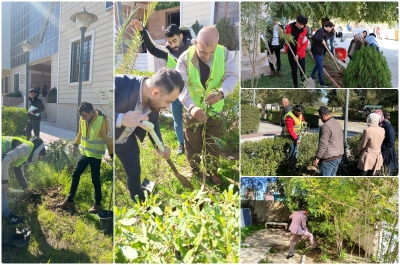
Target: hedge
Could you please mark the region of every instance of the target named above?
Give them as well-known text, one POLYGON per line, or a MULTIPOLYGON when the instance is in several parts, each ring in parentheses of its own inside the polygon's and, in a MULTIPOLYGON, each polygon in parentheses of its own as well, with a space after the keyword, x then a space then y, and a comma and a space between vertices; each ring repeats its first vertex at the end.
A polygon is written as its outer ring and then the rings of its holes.
POLYGON ((270 123, 271 121, 274 124, 281 126, 280 122, 281 120, 281 112, 272 112, 270 123))
POLYGON ((5 136, 21 136, 25 135, 25 129, 28 119, 27 114, 25 109, 14 107, 9 107, 3 106, 2 109, 2 135, 5 136))
POLYGON ((260 117, 260 113, 258 108, 257 106, 245 105, 241 105, 241 119, 240 123, 241 129, 241 134, 249 134, 257 132, 259 128, 260 117))
POLYGON ((19 91, 15 92, 8 93, 4 96, 6 97, 22 97, 22 93, 19 91))
POLYGON ((399 119, 398 115, 398 111, 391 111, 390 114, 390 122, 394 128, 396 133, 397 136, 398 134, 398 119, 399 119))
POLYGON ((57 90, 55 87, 51 89, 48 95, 47 102, 48 103, 57 103, 57 90))
POLYGON ((351 120, 357 120, 361 121, 364 120, 365 122, 365 116, 361 113, 357 111, 348 110, 348 119, 351 120))
MULTIPOLYGON (((278 136, 274 138, 269 138, 254 142, 245 142, 241 144, 241 176, 284 176, 293 175, 293 173, 287 173, 286 167, 287 169, 289 150, 292 140, 288 137, 278 136)), ((315 133, 311 133, 309 134, 303 135, 299 151, 299 155, 297 165, 300 169, 300 172, 307 172, 307 167, 312 165, 318 146, 319 134, 315 133)), ((349 162, 355 167, 359 160, 358 150, 361 134, 350 137, 347 140, 350 153, 349 162)), ((396 150, 398 146, 398 141, 396 141, 396 150)))

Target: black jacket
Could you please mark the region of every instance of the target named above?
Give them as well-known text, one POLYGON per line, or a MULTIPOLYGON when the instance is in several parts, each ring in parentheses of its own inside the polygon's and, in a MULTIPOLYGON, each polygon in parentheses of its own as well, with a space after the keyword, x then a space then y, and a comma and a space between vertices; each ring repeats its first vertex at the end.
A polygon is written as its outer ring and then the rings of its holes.
POLYGON ((31 120, 41 120, 41 115, 40 113, 45 110, 45 108, 41 100, 36 96, 35 95, 34 99, 29 98, 30 104, 31 102, 30 106, 37 108, 37 109, 31 112, 36 113, 34 114, 39 113, 39 116, 33 115, 28 112, 28 119, 31 120))
MULTIPOLYGON (((149 36, 148 30, 144 29, 141 33, 143 41, 148 51, 155 57, 163 59, 167 61, 168 59, 168 53, 156 47, 149 36)), ((168 49, 169 53, 173 55, 178 59, 181 54, 188 49, 191 45, 191 41, 188 39, 183 39, 184 44, 178 51, 174 51, 169 45, 164 46, 168 49)))
MULTIPOLYGON (((139 98, 140 86, 141 81, 144 77, 135 76, 127 75, 116 75, 114 79, 115 87, 114 93, 115 97, 114 107, 115 109, 115 121, 116 123, 119 114, 129 112, 127 111, 135 110, 136 105, 139 98)), ((162 142, 159 125, 159 112, 152 112, 148 115, 149 119, 148 121, 154 124, 154 129, 156 133, 162 142)), ((135 135, 139 137, 140 141, 143 142, 146 132, 143 128, 137 127, 133 133, 129 137, 128 141, 132 140, 136 140, 135 135)), ((115 128, 115 139, 118 139, 126 128, 122 125, 121 128, 115 128)), ((155 144, 153 140, 149 134, 150 140, 155 144)))
POLYGON ((281 127, 285 127, 285 123, 284 119, 285 115, 291 111, 292 111, 291 105, 287 105, 286 107, 282 108, 281 115, 281 127))
MULTIPOLYGON (((268 36, 267 35, 268 40, 268 44, 271 50, 272 48, 273 31, 273 24, 272 26, 268 26, 267 28, 268 36)), ((285 44, 285 42, 283 38, 279 37, 279 44, 281 50, 285 44)), ((278 24, 278 25, 282 30, 283 33, 284 31, 284 29, 282 25, 278 24)))
POLYGON ((384 164, 387 165, 393 170, 398 168, 398 161, 395 149, 395 131, 393 127, 388 120, 384 120, 381 126, 385 131, 385 137, 381 147, 381 150, 384 161, 384 164))
POLYGON ((328 33, 324 28, 319 28, 312 37, 312 40, 311 51, 313 54, 322 55, 325 53, 326 49, 324 45, 323 46, 322 42, 324 39, 326 44, 328 38, 329 40, 328 33))

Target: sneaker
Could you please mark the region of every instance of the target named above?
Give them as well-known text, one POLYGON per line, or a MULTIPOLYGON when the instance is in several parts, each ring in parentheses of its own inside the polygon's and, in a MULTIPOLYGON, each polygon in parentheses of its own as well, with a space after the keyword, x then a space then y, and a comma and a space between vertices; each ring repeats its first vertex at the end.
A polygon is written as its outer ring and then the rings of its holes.
POLYGON ((319 79, 315 77, 311 77, 314 81, 318 81, 319 79))
POLYGON ((294 255, 293 253, 292 255, 288 255, 287 258, 288 259, 292 258, 294 255))
POLYGON ((97 214, 101 209, 102 211, 102 206, 100 205, 94 204, 89 210, 88 212, 93 214, 97 214))
POLYGON ((6 222, 6 224, 12 225, 16 225, 22 223, 24 219, 21 217, 11 213, 6 217, 2 219, 6 222))
POLYGON ((178 155, 183 154, 184 154, 184 144, 180 144, 178 148, 177 153, 178 155))
POLYGON ((312 251, 317 253, 320 254, 321 253, 321 249, 317 247, 315 248, 313 248, 312 251))
POLYGON ((328 84, 324 83, 320 85, 321 87, 328 88, 330 87, 328 84))
POLYGON ((68 199, 65 199, 65 201, 63 203, 55 205, 58 207, 62 209, 74 209, 75 207, 75 202, 69 202, 68 199))

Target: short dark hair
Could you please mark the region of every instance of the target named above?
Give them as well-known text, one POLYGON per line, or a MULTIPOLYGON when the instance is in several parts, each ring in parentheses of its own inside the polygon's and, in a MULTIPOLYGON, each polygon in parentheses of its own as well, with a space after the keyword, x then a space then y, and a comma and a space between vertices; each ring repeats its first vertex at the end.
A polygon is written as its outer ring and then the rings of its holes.
POLYGON ((304 25, 306 25, 308 22, 308 18, 304 16, 301 14, 299 14, 296 19, 296 21, 304 25))
POLYGON ((390 112, 386 111, 383 113, 385 119, 386 117, 387 119, 390 118, 390 112))
POLYGON ((302 112, 303 109, 301 105, 295 105, 293 109, 295 111, 297 111, 302 112))
POLYGON ((157 87, 161 88, 164 94, 168 94, 172 93, 175 89, 179 89, 180 94, 182 91, 184 86, 184 82, 180 73, 174 69, 166 68, 164 68, 159 70, 150 78, 150 82, 149 86, 152 88, 157 87))
POLYGON ((318 113, 319 111, 319 115, 323 115, 327 116, 325 115, 330 115, 330 111, 329 110, 326 106, 322 106, 321 108, 320 106, 318 113))
POLYGON ((30 93, 36 93, 34 89, 30 89, 29 92, 30 93))
POLYGON ((179 36, 181 32, 180 28, 175 24, 172 24, 166 28, 165 33, 165 37, 169 38, 175 36, 173 35, 177 35, 179 36))
POLYGON ((334 27, 334 24, 332 22, 328 21, 325 23, 325 27, 334 27))
POLYGON ((364 32, 366 36, 367 35, 367 31, 363 31, 363 34, 364 32))
POLYGON ((79 105, 78 112, 81 114, 83 112, 89 113, 94 110, 92 104, 88 102, 84 101, 82 103, 81 101, 80 107, 79 105))
POLYGON ((370 33, 369 36, 374 36, 376 39, 376 35, 374 33, 370 33))

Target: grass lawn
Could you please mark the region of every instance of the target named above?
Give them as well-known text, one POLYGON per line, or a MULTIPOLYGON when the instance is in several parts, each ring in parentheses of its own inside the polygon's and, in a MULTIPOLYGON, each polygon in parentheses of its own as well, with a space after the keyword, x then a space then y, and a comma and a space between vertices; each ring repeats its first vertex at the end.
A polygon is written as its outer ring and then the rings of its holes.
MULTIPOLYGON (((72 171, 75 159, 73 159, 70 166, 59 172, 55 171, 47 162, 43 161, 27 166, 25 172, 30 188, 36 193, 42 194, 38 197, 25 197, 15 194, 8 195, 11 212, 24 217, 24 223, 19 225, 31 231, 31 238, 28 246, 21 249, 8 245, 2 244, 2 263, 113 263, 112 235, 105 233, 99 229, 99 219, 97 215, 89 214, 88 209, 94 204, 94 192, 89 169, 82 175, 75 199, 76 205, 75 211, 56 208, 56 204, 62 202, 67 196, 71 182, 72 171)), ((110 186, 112 179, 112 166, 103 164, 101 168, 102 193, 103 197, 103 206, 108 204, 111 193, 110 186)), ((2 236, 6 236, 15 231, 15 226, 9 226, 2 224, 2 236)), ((9 178, 13 189, 20 189, 12 173, 9 178)))
MULTIPOLYGON (((281 53, 281 70, 284 76, 278 77, 276 72, 274 77, 270 77, 269 75, 263 75, 258 79, 258 83, 257 88, 293 88, 293 81, 291 75, 291 70, 287 54, 281 53)), ((309 52, 307 52, 306 59, 305 73, 308 79, 311 75, 311 73, 315 65, 315 63, 309 52)), ((250 80, 244 80, 244 88, 250 88, 250 80)), ((324 76, 324 82, 332 86, 329 80, 324 76)), ((316 88, 320 88, 319 81, 315 81, 316 85, 316 88)), ((299 69, 297 74, 300 85, 300 71, 299 69)), ((316 78, 318 75, 316 73, 316 78)), ((256 84, 256 81, 253 82, 256 84)))
POLYGON ((262 229, 265 229, 265 225, 263 224, 253 224, 255 225, 248 226, 241 228, 241 242, 244 242, 244 239, 248 236, 253 234, 258 231, 262 229))

